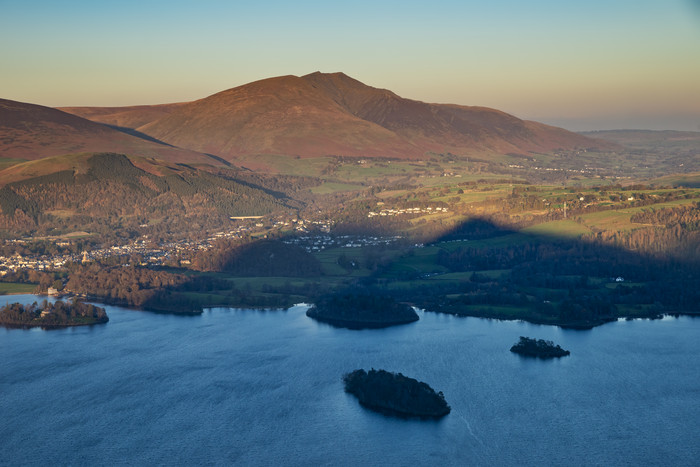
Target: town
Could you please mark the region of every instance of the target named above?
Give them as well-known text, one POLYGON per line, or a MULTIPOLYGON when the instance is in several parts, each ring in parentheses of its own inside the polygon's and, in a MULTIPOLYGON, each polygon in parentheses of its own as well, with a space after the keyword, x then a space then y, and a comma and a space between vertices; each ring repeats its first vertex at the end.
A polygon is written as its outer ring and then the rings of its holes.
MULTIPOLYGON (((81 252, 50 255, 38 255, 14 253, 8 256, 0 256, 0 276, 24 270, 49 271, 59 270, 71 263, 85 263, 115 259, 142 266, 161 267, 166 266, 187 267, 195 253, 213 248, 216 242, 226 239, 233 240, 279 236, 285 244, 298 245, 310 253, 330 248, 355 248, 365 246, 387 245, 403 238, 398 236, 350 235, 335 235, 331 233, 333 222, 329 220, 306 220, 295 217, 284 219, 253 216, 231 218, 236 227, 211 233, 201 240, 187 239, 156 241, 147 234, 121 245, 104 246, 92 249, 86 249, 81 252)), ((5 245, 25 245, 37 240, 54 241, 58 246, 67 247, 71 242, 63 238, 43 239, 25 239, 5 239, 5 245)), ((422 212, 438 213, 442 208, 421 208, 382 211, 380 216, 422 212)))

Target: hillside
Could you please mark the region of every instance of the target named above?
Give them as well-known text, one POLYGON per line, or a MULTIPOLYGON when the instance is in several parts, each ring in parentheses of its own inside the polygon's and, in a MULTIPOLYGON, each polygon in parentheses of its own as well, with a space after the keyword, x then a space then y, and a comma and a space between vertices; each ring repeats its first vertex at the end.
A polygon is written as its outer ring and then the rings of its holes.
POLYGON ((51 231, 55 233, 81 231, 112 235, 117 231, 164 232, 187 232, 228 223, 231 216, 261 215, 287 208, 289 200, 282 195, 238 179, 235 171, 209 166, 196 167, 112 153, 85 153, 76 155, 61 156, 18 164, 0 171, 0 229, 8 229, 14 233, 51 231))
POLYGON ((174 162, 203 163, 216 163, 215 159, 193 151, 180 149, 135 137, 106 126, 59 110, 38 105, 0 99, 0 158, 6 159, 33 160, 72 153, 110 151, 156 158, 174 162))
POLYGON ((311 157, 331 155, 344 156, 420 159, 431 153, 473 154, 546 152, 557 149, 610 148, 613 144, 591 139, 562 129, 520 119, 493 109, 442 104, 430 104, 403 98, 390 91, 371 87, 341 73, 326 74, 317 72, 302 77, 284 76, 258 81, 224 91, 194 102, 164 106, 131 107, 122 109, 66 109, 102 121, 121 126, 130 124, 132 129, 169 144, 219 156, 231 161, 239 156, 266 154, 311 157))
POLYGON ((183 104, 179 103, 173 104, 151 105, 145 105, 121 107, 67 107, 57 108, 59 110, 97 122, 116 127, 134 129, 164 117, 168 115, 183 104))

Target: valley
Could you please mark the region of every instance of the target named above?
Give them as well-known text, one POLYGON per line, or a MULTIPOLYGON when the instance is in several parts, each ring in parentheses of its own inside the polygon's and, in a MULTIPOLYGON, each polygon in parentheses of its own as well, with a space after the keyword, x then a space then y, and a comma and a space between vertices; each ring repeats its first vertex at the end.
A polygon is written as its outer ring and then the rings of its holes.
MULTIPOLYGON (((286 307, 330 294, 357 291, 382 294, 429 311, 588 328, 622 317, 657 317, 665 313, 697 313, 700 254, 700 139, 692 132, 594 132, 581 135, 521 120, 491 109, 427 104, 404 99, 389 91, 369 87, 345 75, 316 73, 301 77, 282 77, 256 82, 189 103, 121 108, 64 108, 75 115, 14 104, 4 111, 4 122, 30 115, 34 126, 49 134, 59 121, 75 130, 77 142, 97 133, 107 135, 107 152, 54 153, 66 149, 46 149, 46 156, 6 149, 0 174, 0 235, 4 241, 0 262, 2 281, 41 292, 53 285, 64 293, 93 297, 111 303, 189 314, 208 306, 286 307), (149 148, 110 146, 113 133, 149 148)), ((21 125, 15 123, 0 129, 13 136, 21 125)))

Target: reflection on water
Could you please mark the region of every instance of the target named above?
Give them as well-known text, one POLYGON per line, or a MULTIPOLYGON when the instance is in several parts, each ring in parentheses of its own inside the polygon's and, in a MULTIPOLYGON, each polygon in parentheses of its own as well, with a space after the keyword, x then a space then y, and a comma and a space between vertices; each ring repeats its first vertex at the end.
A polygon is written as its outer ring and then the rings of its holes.
MULTIPOLYGON (((196 317, 180 317, 107 307, 111 321, 105 325, 47 331, 0 329, 0 399, 2 460, 9 464, 150 464, 155 463, 391 465, 596 464, 694 465, 700 457, 696 434, 700 428, 700 321, 689 318, 616 322, 588 331, 571 331, 553 327, 424 313, 418 323, 388 329, 356 331, 333 328, 305 317, 305 305, 283 311, 211 309, 196 317), (365 410, 343 390, 341 376, 350 370, 375 367, 399 372, 423 381, 444 394, 453 412, 440 421, 396 420, 365 410), (520 335, 549 339, 571 351, 571 357, 546 361, 520 357, 508 351, 520 335)), ((36 297, 23 295, 19 300, 34 301, 36 297)))

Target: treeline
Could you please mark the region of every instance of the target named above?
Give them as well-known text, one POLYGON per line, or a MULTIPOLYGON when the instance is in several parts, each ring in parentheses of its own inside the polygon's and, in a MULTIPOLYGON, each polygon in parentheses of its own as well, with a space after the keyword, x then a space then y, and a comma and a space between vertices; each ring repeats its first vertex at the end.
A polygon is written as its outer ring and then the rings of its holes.
POLYGON ((596 321, 612 319, 620 315, 619 306, 642 307, 650 317, 662 312, 700 312, 700 291, 694 283, 700 279, 700 266, 692 258, 677 258, 634 252, 606 244, 582 241, 544 241, 533 238, 531 242, 492 247, 479 248, 463 246, 451 251, 441 251, 437 256, 437 263, 453 272, 473 271, 471 277, 450 293, 459 295, 451 300, 428 300, 443 310, 457 311, 462 306, 486 305, 493 306, 507 305, 529 307, 540 314, 564 321, 596 321), (499 273, 478 273, 495 270, 499 273))
POLYGON ((96 263, 85 265, 75 265, 71 270, 64 291, 87 296, 108 304, 133 307, 156 312, 188 314, 200 313, 204 307, 217 306, 289 307, 292 303, 289 293, 256 293, 248 287, 236 287, 231 281, 210 275, 192 274, 182 274, 168 270, 134 266, 112 266, 96 263))
POLYGON ((695 231, 700 230, 700 203, 697 203, 692 206, 682 206, 669 208, 645 210, 636 213, 631 216, 630 220, 635 223, 659 225, 669 228, 679 226, 683 229, 689 231, 695 231))
POLYGON ((23 305, 19 303, 8 304, 0 309, 0 324, 10 325, 43 326, 61 326, 87 324, 103 323, 109 320, 104 308, 102 308, 75 300, 70 303, 58 300, 54 304, 45 300, 40 304, 34 303, 30 305, 23 305))
POLYGON ((77 265, 70 273, 70 277, 65 287, 68 292, 94 297, 106 303, 125 306, 130 306, 159 311, 186 312, 193 312, 191 304, 184 300, 172 298, 172 290, 188 281, 185 275, 132 266, 114 266, 110 267, 97 263, 92 263, 88 265, 77 265))
POLYGON ((516 273, 522 269, 526 268, 522 275, 535 275, 555 272, 557 276, 582 275, 597 277, 612 277, 623 276, 633 280, 658 279, 659 274, 654 266, 658 263, 655 260, 621 250, 587 242, 553 241, 549 242, 539 241, 533 238, 531 242, 508 245, 500 247, 487 247, 481 248, 462 246, 452 251, 440 250, 436 262, 454 272, 514 269, 516 273))
POLYGON ((32 269, 21 269, 16 271, 6 271, 5 275, 0 276, 0 282, 35 284, 37 285, 35 293, 45 293, 48 287, 52 286, 56 280, 66 275, 66 272, 52 272, 40 271, 32 269))
POLYGON ((639 228, 629 231, 601 232, 585 235, 582 240, 601 244, 610 245, 629 251, 634 251, 644 254, 653 255, 661 261, 670 258, 675 258, 696 262, 700 261, 700 230, 688 230, 678 223, 669 227, 659 226, 639 228))

